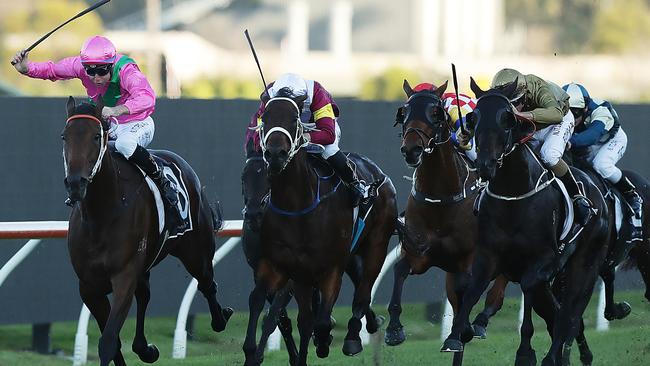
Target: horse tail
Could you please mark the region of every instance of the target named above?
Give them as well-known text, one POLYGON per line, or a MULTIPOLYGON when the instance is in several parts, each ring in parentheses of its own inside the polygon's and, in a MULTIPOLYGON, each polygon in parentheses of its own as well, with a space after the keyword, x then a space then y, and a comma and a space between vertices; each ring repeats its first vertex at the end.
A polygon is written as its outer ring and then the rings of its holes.
POLYGON ((628 255, 626 259, 620 264, 620 268, 625 271, 627 271, 635 268, 638 266, 636 258, 634 258, 628 255))
POLYGON ((214 229, 218 231, 219 230, 223 227, 224 222, 223 217, 223 213, 221 205, 219 198, 215 199, 214 203, 209 203, 208 205, 210 209, 211 217, 214 229))

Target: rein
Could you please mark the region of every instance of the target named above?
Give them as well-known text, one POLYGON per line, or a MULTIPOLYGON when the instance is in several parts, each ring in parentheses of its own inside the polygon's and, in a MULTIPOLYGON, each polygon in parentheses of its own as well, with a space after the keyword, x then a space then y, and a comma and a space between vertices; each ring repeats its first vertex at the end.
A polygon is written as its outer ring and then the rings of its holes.
MULTIPOLYGON (((99 125, 100 129, 100 149, 97 160, 94 165, 91 173, 88 178, 88 181, 91 182, 94 177, 99 170, 100 169, 102 160, 107 148, 108 139, 107 132, 104 131, 102 122, 96 117, 92 115, 84 114, 80 114, 71 116, 66 120, 66 124, 73 120, 80 119, 88 119, 96 121, 99 125)), ((64 162, 65 173, 67 178, 68 172, 68 167, 67 162, 65 159, 65 154, 63 154, 64 162)))

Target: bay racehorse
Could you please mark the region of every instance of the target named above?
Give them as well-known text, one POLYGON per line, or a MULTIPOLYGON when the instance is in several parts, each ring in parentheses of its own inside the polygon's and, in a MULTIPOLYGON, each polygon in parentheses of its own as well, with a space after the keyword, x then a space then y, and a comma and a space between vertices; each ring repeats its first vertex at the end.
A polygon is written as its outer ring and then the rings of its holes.
POLYGON ((569 346, 582 328, 581 316, 590 298, 598 273, 607 253, 610 219, 608 208, 600 191, 589 177, 577 169, 572 172, 582 182, 587 197, 592 201, 595 211, 581 234, 573 242, 562 238, 564 219, 570 207, 557 183, 557 179, 545 168, 526 141, 532 136, 535 124, 518 121, 508 98, 514 91, 516 81, 502 88, 486 91, 481 90, 472 79, 471 87, 478 99, 475 111, 466 117, 474 126, 478 153, 477 162, 480 177, 488 183, 480 200, 477 251, 472 268, 472 277, 449 336, 444 342, 442 351, 462 352, 464 342, 471 340, 472 332, 468 319, 470 311, 490 281, 498 274, 504 274, 510 281, 519 282, 524 295, 524 320, 521 330, 521 342, 517 352, 516 365, 533 365, 537 362, 530 342, 533 332, 531 313, 533 307, 546 322, 552 341, 549 351, 543 361, 543 366, 561 365, 564 347, 569 346), (556 288, 558 307, 548 285, 553 277, 561 285, 556 288))
POLYGON ((152 363, 158 359, 159 352, 156 346, 147 342, 144 332, 145 313, 150 297, 149 279, 150 269, 169 254, 179 258, 187 270, 198 282, 198 288, 207 299, 212 319, 211 326, 217 332, 222 331, 232 313, 232 308, 222 308, 216 298, 217 287, 213 279, 212 259, 215 248, 214 230, 217 220, 201 187, 198 177, 187 163, 176 154, 164 150, 152 151, 155 156, 179 168, 188 193, 189 213, 194 229, 164 242, 159 225, 156 204, 140 170, 108 146, 108 124, 101 119, 101 107, 85 103, 77 106, 71 96, 67 103, 67 121, 62 133, 65 171, 65 185, 71 200, 75 202, 69 219, 68 248, 72 265, 79 279, 79 291, 82 299, 98 323, 101 333, 98 350, 101 366, 107 366, 112 360, 116 366, 126 365, 121 351, 120 330, 128 314, 134 295, 137 303, 136 333, 131 348, 143 362, 152 363), (107 296, 113 294, 111 304, 107 296))
MULTIPOLYGON (((477 237, 477 218, 473 211, 473 204, 479 191, 477 182, 478 178, 476 171, 453 145, 451 137, 453 127, 441 97, 447 86, 447 82, 434 90, 414 91, 405 79, 403 87, 408 99, 404 106, 400 107, 397 114, 396 123, 402 125, 402 142, 400 150, 408 166, 415 168, 412 187, 405 212, 405 224, 400 229, 402 236, 401 257, 394 267, 394 287, 389 307, 390 321, 386 331, 385 342, 390 345, 402 344, 406 337, 400 320, 402 287, 408 274, 421 274, 434 266, 446 271, 446 284, 447 296, 455 313, 468 283, 475 251, 475 244, 477 237)), ((485 308, 472 323, 477 337, 484 338, 489 317, 493 315, 501 308, 507 280, 500 276, 487 294, 485 308)))
MULTIPOLYGON (((362 351, 359 334, 362 317, 366 316, 368 332, 373 333, 378 329, 377 318, 370 306, 371 289, 385 259, 389 240, 395 229, 397 216, 395 188, 389 178, 370 160, 353 153, 348 157, 356 166, 358 176, 371 184, 371 208, 365 215, 365 230, 355 230, 354 219, 356 210, 351 207, 351 193, 334 175, 323 176, 308 156, 302 136, 304 127, 299 118, 305 97, 292 97, 289 90, 282 90, 269 100, 264 93, 265 104, 260 131, 261 142, 265 159, 268 163, 270 191, 268 205, 273 208, 264 211, 261 225, 262 249, 256 272, 256 284, 249 298, 249 320, 246 338, 243 348, 247 364, 258 364, 260 351, 256 343, 256 332, 259 315, 263 309, 266 295, 285 290, 290 279, 293 283, 293 292, 299 307, 298 322, 300 337, 298 364, 305 366, 309 342, 313 334, 317 356, 327 357, 332 339, 330 334, 332 325, 330 316, 340 290, 343 273, 354 256, 360 258, 362 271, 355 290, 351 316, 343 348, 344 354, 353 355, 362 351), (320 293, 321 299, 317 308, 311 303, 314 289, 320 293), (356 233, 360 233, 357 240, 353 240, 356 233)), ((272 305, 269 317, 278 309, 272 305)))

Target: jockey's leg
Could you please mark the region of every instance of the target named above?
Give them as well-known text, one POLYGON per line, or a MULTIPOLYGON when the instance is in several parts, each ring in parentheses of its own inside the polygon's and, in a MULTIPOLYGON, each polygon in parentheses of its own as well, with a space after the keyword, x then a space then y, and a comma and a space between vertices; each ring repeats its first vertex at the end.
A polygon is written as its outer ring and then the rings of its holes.
POLYGON ((333 168, 335 172, 347 186, 351 188, 353 195, 352 203, 353 207, 357 207, 364 197, 367 189, 365 184, 358 180, 355 172, 349 163, 347 156, 340 151, 338 146, 341 133, 338 123, 336 123, 336 137, 334 143, 326 146, 324 151, 321 155, 329 164, 333 168))
POLYGON ((636 190, 636 188, 626 176, 623 173, 621 179, 613 185, 622 193, 622 194, 634 213, 634 217, 632 221, 633 225, 631 240, 642 240, 642 212, 643 200, 636 190))
POLYGON ((569 111, 563 118, 561 123, 545 128, 550 130, 546 133, 540 154, 543 161, 563 183, 572 199, 575 213, 575 220, 579 225, 584 226, 590 220, 592 203, 586 198, 585 193, 580 188, 568 165, 562 158, 567 142, 573 132, 575 122, 572 114, 569 111))

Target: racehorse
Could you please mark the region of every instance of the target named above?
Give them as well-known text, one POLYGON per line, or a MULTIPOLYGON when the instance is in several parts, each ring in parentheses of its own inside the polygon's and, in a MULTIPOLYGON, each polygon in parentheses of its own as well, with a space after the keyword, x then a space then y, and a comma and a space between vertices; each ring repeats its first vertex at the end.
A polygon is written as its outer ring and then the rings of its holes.
MULTIPOLYGON (((286 88, 270 99, 264 93, 263 100, 265 106, 260 129, 261 143, 269 170, 270 195, 268 201, 269 209, 264 211, 261 229, 262 251, 256 271, 256 284, 249 298, 249 320, 246 338, 243 348, 247 364, 257 364, 262 350, 255 344, 257 323, 267 295, 286 288, 287 281, 292 280, 294 295, 299 306, 298 323, 300 342, 298 364, 305 366, 309 342, 313 333, 317 357, 327 357, 332 339, 330 316, 341 286, 342 274, 354 254, 362 260, 362 273, 354 294, 352 313, 342 351, 347 355, 354 355, 362 351, 359 334, 362 316, 366 316, 368 332, 373 333, 378 329, 377 318, 370 307, 371 289, 385 258, 390 237, 395 230, 397 215, 395 188, 389 178, 369 159, 351 153, 349 158, 356 166, 358 177, 371 183, 370 198, 371 209, 365 213, 365 225, 354 225, 355 210, 351 206, 351 192, 333 176, 323 177, 308 157, 302 135, 304 127, 299 118, 302 105, 306 97, 293 97, 286 88), (315 287, 322 299, 317 309, 313 309, 311 298, 315 287), (358 234, 356 241, 353 234, 358 234)), ((269 319, 277 309, 273 305, 269 313, 269 319)))
POLYGON ((524 295, 524 320, 521 330, 521 342, 517 352, 516 365, 532 365, 536 363, 535 353, 530 344, 533 331, 531 313, 532 307, 545 321, 553 342, 541 365, 557 365, 562 362, 563 348, 569 346, 582 327, 581 316, 590 298, 598 273, 607 253, 609 234, 608 230, 611 220, 604 198, 591 179, 579 170, 573 170, 574 175, 582 182, 586 194, 593 204, 594 212, 581 234, 573 240, 562 238, 563 220, 572 203, 566 204, 561 189, 556 186, 557 179, 549 173, 526 142, 535 130, 532 121, 518 122, 508 97, 514 92, 516 81, 504 87, 487 91, 480 90, 472 78, 471 87, 478 99, 475 111, 466 117, 474 127, 478 152, 477 165, 481 179, 488 182, 480 200, 477 251, 472 268, 472 276, 449 336, 444 342, 442 351, 462 352, 464 342, 471 341, 472 333, 468 318, 471 309, 491 280, 498 274, 503 274, 511 281, 519 282, 524 295), (562 285, 557 288, 557 300, 562 306, 557 306, 548 284, 553 277, 562 285))
MULTIPOLYGON (((405 213, 405 224, 402 228, 402 244, 401 257, 394 267, 394 287, 389 307, 390 323, 386 330, 385 342, 389 345, 401 344, 406 338, 400 319, 402 286, 408 274, 422 274, 434 265, 446 271, 446 283, 447 297, 456 313, 469 279, 474 253, 477 231, 477 220, 472 207, 478 192, 476 171, 454 146, 451 140, 452 126, 441 97, 447 86, 447 82, 434 90, 414 91, 405 79, 403 87, 408 99, 405 105, 399 108, 395 124, 402 124, 402 142, 400 150, 407 164, 415 170, 412 187, 405 213)), ((485 338, 488 319, 501 308, 507 280, 500 276, 487 294, 485 310, 478 315, 472 324, 477 337, 485 338)))
POLYGON ((148 343, 144 334, 145 311, 150 299, 149 277, 150 269, 169 254, 179 258, 187 270, 198 282, 198 288, 207 299, 212 318, 211 327, 218 332, 224 330, 233 310, 221 307, 217 300, 211 260, 215 249, 214 231, 217 220, 201 187, 198 177, 187 163, 176 154, 164 150, 151 151, 159 158, 179 168, 189 194, 188 199, 193 229, 163 243, 155 202, 141 171, 108 146, 108 123, 101 119, 101 105, 96 106, 86 103, 77 106, 71 96, 67 103, 67 121, 62 133, 66 188, 70 197, 75 203, 69 219, 68 248, 73 267, 79 279, 79 291, 82 299, 98 323, 101 333, 98 350, 101 366, 107 366, 112 359, 116 366, 126 365, 121 351, 120 330, 127 316, 134 294, 137 304, 136 332, 131 348, 143 362, 152 363, 159 358, 157 346, 148 343), (112 291, 112 305, 107 296, 112 291))

